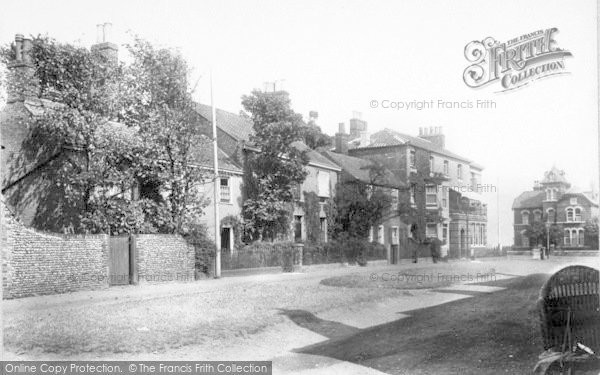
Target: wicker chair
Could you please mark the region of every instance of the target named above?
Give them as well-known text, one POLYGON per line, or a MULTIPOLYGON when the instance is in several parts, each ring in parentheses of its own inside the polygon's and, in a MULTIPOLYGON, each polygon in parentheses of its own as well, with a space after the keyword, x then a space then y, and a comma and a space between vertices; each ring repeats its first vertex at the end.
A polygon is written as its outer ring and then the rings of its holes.
POLYGON ((576 350, 582 350, 580 344, 592 350, 596 361, 600 352, 600 307, 599 270, 585 266, 570 266, 562 269, 549 278, 541 289, 538 304, 544 349, 548 352, 562 353, 561 361, 568 361, 576 350))

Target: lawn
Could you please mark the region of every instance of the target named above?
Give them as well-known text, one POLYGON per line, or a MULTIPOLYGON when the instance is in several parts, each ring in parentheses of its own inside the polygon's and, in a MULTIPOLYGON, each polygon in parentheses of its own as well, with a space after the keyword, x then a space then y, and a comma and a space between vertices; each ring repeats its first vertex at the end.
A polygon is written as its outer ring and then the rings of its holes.
POLYGON ((437 264, 406 269, 382 272, 360 273, 356 273, 328 278, 321 281, 321 284, 328 286, 348 288, 391 289, 426 289, 443 287, 462 282, 472 282, 492 280, 496 278, 496 272, 494 268, 487 264, 467 263, 461 263, 459 267, 455 264, 441 263, 437 264))
POLYGON ((433 307, 406 312, 410 317, 340 337, 330 336, 331 340, 298 350, 302 353, 315 354, 352 362, 392 374, 496 374, 500 373, 519 374, 531 373, 542 347, 538 317, 535 304, 540 288, 549 275, 545 274, 535 274, 526 277, 485 283, 485 285, 503 286, 508 289, 492 293, 478 294, 473 297, 433 307))

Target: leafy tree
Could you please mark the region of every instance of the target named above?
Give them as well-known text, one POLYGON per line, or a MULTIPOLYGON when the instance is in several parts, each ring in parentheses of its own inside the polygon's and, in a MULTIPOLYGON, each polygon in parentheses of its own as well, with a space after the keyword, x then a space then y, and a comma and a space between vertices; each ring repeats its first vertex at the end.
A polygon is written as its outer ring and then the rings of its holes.
MULTIPOLYGON (((87 49, 57 42, 47 37, 35 37, 33 41, 32 59, 35 73, 32 82, 11 81, 17 85, 34 83, 38 97, 52 100, 44 102, 46 110, 37 120, 24 144, 23 165, 49 160, 45 176, 53 185, 52 191, 40 206, 45 208, 46 212, 37 212, 36 225, 47 229, 71 228, 78 231, 112 233, 141 232, 183 232, 200 213, 203 204, 196 190, 203 177, 198 165, 198 158, 194 159, 192 145, 201 146, 193 120, 190 90, 187 81, 187 66, 180 56, 168 50, 156 50, 149 44, 137 39, 135 45, 128 47, 134 59, 130 65, 119 64, 87 49), (135 192, 141 183, 142 199, 136 199, 135 192), (160 192, 165 190, 168 200, 164 200, 160 192)), ((5 46, 1 52, 4 63, 14 58, 14 51, 5 46)))
POLYGON ((311 112, 310 118, 308 122, 302 126, 301 132, 304 143, 312 149, 327 147, 332 145, 332 137, 329 136, 321 131, 321 128, 317 125, 316 121, 318 116, 315 112, 311 112))
POLYGON ((337 184, 337 191, 334 200, 337 210, 337 214, 335 218, 335 223, 337 234, 342 233, 347 233, 354 237, 367 238, 371 227, 381 220, 386 211, 390 206, 392 200, 390 195, 389 188, 379 187, 384 183, 385 173, 383 167, 376 165, 369 167, 370 183, 366 183, 361 181, 355 181, 337 184))
POLYGON ((306 151, 293 146, 292 143, 302 139, 302 116, 292 110, 288 92, 283 91, 273 92, 263 92, 255 90, 249 95, 242 96, 242 105, 252 120, 254 132, 250 140, 259 151, 248 156, 247 163, 246 200, 243 206, 247 232, 251 239, 275 238, 279 235, 287 235, 290 224, 291 209, 293 200, 292 187, 303 182, 306 176, 305 166, 308 162, 306 151))
POLYGON ((201 134, 200 123, 192 97, 192 92, 189 81, 190 69, 181 54, 167 48, 157 48, 148 42, 136 37, 134 43, 126 46, 134 61, 124 69, 124 78, 121 82, 119 118, 129 125, 137 128, 146 150, 145 161, 138 172, 138 178, 143 187, 142 198, 150 199, 163 205, 169 217, 163 217, 162 231, 186 233, 198 222, 206 203, 199 190, 209 175, 200 168, 209 161, 208 153, 201 150, 210 150, 210 140, 201 134), (164 192, 167 198, 163 199, 158 191, 164 192))

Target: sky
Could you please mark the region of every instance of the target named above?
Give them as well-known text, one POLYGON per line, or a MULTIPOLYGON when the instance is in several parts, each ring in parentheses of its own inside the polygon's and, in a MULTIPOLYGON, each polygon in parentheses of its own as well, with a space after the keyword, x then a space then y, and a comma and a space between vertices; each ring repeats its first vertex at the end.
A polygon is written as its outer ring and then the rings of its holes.
POLYGON ((340 122, 348 123, 354 112, 360 112, 372 132, 387 128, 415 135, 420 127, 441 126, 446 137, 447 148, 484 166, 483 182, 494 185, 496 192, 483 194, 489 208, 488 243, 497 244, 499 231, 501 243, 508 245, 513 241, 511 204, 516 196, 532 187, 533 181, 543 179, 543 173, 554 165, 564 170, 571 183, 584 189, 598 185, 598 92, 596 2, 592 0, 509 0, 505 1, 473 0, 320 1, 316 0, 288 1, 267 0, 223 1, 146 0, 142 1, 53 1, 3 0, 0 27, 0 44, 11 42, 15 33, 48 35, 62 41, 90 47, 96 39, 96 23, 113 23, 113 42, 123 45, 135 34, 160 45, 179 49, 194 69, 193 80, 198 82, 196 100, 209 104, 209 71, 213 73, 215 103, 218 107, 237 113, 241 108, 241 96, 264 87, 265 82, 279 81, 279 86, 290 93, 294 110, 307 117, 310 110, 319 111, 318 123, 325 132, 333 136, 340 122), (492 37, 503 42, 537 30, 558 27, 555 39, 559 47, 570 51, 573 56, 564 60, 568 73, 536 81, 521 89, 499 93, 497 85, 474 89, 463 83, 463 72, 469 64, 464 55, 465 46, 472 41, 492 37), (401 110, 382 107, 384 100, 391 102, 428 101, 461 102, 483 100, 495 101, 495 108, 441 108, 401 110))

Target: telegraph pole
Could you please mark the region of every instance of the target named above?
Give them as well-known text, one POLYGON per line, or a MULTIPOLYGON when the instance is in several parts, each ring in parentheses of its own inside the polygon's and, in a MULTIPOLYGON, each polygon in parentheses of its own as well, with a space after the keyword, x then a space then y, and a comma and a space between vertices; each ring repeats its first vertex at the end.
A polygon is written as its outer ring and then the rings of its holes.
POLYGON ((217 129, 216 110, 214 102, 212 71, 212 68, 210 74, 210 86, 211 108, 213 143, 214 191, 213 197, 214 205, 214 222, 216 254, 215 255, 215 271, 214 278, 221 278, 221 251, 220 228, 219 210, 220 190, 220 183, 218 168, 218 156, 217 133, 217 129))

